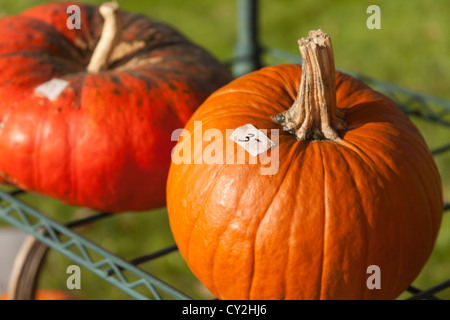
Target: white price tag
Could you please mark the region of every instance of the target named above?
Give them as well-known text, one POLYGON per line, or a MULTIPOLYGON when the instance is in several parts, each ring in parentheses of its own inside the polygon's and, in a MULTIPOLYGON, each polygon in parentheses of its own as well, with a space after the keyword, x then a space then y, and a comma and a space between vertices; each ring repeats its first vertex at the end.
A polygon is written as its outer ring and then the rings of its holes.
POLYGON ((254 126, 250 124, 246 124, 246 125, 239 127, 231 134, 230 139, 234 141, 241 146, 246 150, 253 156, 257 156, 259 154, 264 152, 269 149, 276 144, 271 140, 261 131, 254 126))
POLYGON ((57 98, 61 93, 69 84, 69 82, 65 80, 54 78, 42 84, 35 88, 35 92, 36 94, 40 94, 53 101, 57 99, 57 98))

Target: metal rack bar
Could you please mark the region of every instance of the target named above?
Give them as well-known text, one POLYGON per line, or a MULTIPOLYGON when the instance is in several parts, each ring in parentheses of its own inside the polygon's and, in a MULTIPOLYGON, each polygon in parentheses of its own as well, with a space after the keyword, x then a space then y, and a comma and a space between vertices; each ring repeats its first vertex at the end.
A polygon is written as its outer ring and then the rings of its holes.
POLYGON ((101 278, 115 286, 136 299, 161 299, 158 290, 163 292, 176 299, 185 300, 191 298, 155 277, 132 265, 71 230, 18 200, 13 196, 5 192, 0 190, 0 218, 32 235, 42 242, 64 255, 73 261, 89 270, 101 278), (137 290, 141 288, 148 288, 148 293, 146 296, 137 290), (128 280, 124 273, 125 271, 138 280, 128 280), (75 253, 72 249, 77 249, 80 253, 75 253), (93 254, 101 258, 94 259, 93 254), (112 268, 113 272, 107 270, 112 268))
MULTIPOLYGON (((175 245, 173 245, 162 249, 155 252, 150 253, 150 254, 139 257, 129 261, 127 262, 129 263, 136 266, 137 265, 153 260, 166 255, 170 253, 178 250, 178 247, 175 245)), ((111 269, 109 270, 108 271, 108 275, 109 275, 113 274, 113 270, 111 269)))
POLYGON ((85 218, 70 222, 64 225, 69 228, 75 228, 101 219, 104 218, 111 216, 109 213, 104 212, 100 212, 100 213, 95 214, 87 217, 85 218))
MULTIPOLYGON (((418 296, 419 295, 423 293, 423 291, 413 286, 411 286, 406 290, 409 292, 413 294, 413 296, 407 299, 410 300, 414 300, 413 298, 418 296)), ((429 300, 440 300, 440 299, 431 294, 427 296, 428 301, 429 300)))
POLYGON ((422 291, 418 292, 417 294, 407 300, 413 300, 430 299, 434 299, 432 300, 438 299, 432 295, 450 287, 450 280, 444 282, 429 289, 422 291))

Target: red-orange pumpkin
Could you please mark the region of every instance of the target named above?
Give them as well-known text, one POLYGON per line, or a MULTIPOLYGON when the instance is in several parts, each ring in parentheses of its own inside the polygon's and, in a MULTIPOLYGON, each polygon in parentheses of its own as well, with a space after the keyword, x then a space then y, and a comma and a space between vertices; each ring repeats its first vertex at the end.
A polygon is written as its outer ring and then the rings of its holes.
POLYGON ((216 89, 231 80, 230 72, 210 54, 187 39, 172 27, 139 14, 122 12, 109 3, 102 8, 112 8, 103 19, 98 7, 72 2, 60 2, 40 5, 18 15, 0 18, 0 170, 0 183, 9 183, 24 189, 52 196, 70 204, 111 212, 144 210, 165 205, 165 185, 170 163, 170 152, 175 143, 170 140, 173 129, 183 127, 196 108, 216 89), (54 78, 65 80, 69 84, 56 98, 40 94, 36 88, 54 78), (78 5, 80 29, 76 28, 77 9, 70 5, 78 5), (113 30, 113 37, 108 40, 106 30, 113 30))
MULTIPOLYGON (((398 297, 412 282, 419 273, 429 257, 438 234, 443 210, 442 187, 439 173, 427 146, 419 131, 392 101, 355 78, 335 71, 330 37, 317 30, 299 42, 304 64, 271 66, 238 78, 211 95, 196 112, 185 127, 185 132, 174 150, 174 156, 187 151, 197 163, 171 163, 167 186, 167 203, 171 227, 180 252, 193 272, 204 285, 220 299, 392 299, 398 297), (215 142, 207 139, 197 145, 185 137, 199 136, 210 129, 218 129, 228 142, 227 130, 234 129, 249 123, 260 129, 268 129, 268 137, 275 141, 275 130, 280 130, 278 142, 271 150, 271 155, 279 154, 279 169, 271 175, 261 174, 269 155, 249 156, 245 164, 228 161, 231 155, 225 151, 222 163, 211 164, 201 163, 202 153, 215 142), (370 286, 380 280, 380 290, 370 286)), ((234 143, 234 154, 242 148, 234 143)))

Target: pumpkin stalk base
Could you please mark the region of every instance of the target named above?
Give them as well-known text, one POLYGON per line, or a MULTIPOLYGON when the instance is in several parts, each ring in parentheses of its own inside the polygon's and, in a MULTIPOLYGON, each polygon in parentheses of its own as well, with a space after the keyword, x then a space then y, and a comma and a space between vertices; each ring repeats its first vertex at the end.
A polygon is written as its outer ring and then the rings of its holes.
POLYGON ((291 108, 273 117, 274 121, 282 125, 284 130, 302 140, 324 140, 339 141, 340 139, 338 132, 346 129, 346 124, 343 119, 344 117, 344 111, 336 107, 336 84, 334 58, 330 37, 319 29, 316 31, 310 31, 308 38, 303 38, 298 41, 300 51, 302 58, 302 72, 301 81, 296 99, 291 108))

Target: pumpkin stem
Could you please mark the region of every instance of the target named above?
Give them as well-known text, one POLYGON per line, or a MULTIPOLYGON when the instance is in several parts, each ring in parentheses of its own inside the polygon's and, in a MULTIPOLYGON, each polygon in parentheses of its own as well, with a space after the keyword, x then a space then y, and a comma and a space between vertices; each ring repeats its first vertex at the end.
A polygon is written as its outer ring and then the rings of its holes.
POLYGON ((100 13, 104 19, 104 22, 100 39, 93 53, 90 61, 87 67, 87 72, 94 73, 107 69, 110 57, 116 46, 120 41, 123 24, 122 18, 119 11, 119 7, 116 1, 104 3, 99 8, 100 13))
POLYGON ((316 31, 310 31, 307 38, 298 39, 299 48, 302 58, 302 72, 301 81, 296 99, 291 108, 273 117, 274 120, 282 125, 284 130, 296 135, 297 139, 306 140, 321 140, 325 139, 333 141, 340 141, 337 131, 346 129, 346 124, 343 119, 344 111, 336 107, 336 81, 333 51, 329 34, 325 34, 320 29, 316 31))

